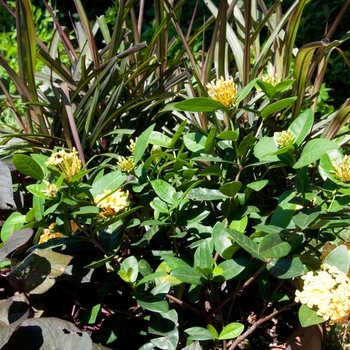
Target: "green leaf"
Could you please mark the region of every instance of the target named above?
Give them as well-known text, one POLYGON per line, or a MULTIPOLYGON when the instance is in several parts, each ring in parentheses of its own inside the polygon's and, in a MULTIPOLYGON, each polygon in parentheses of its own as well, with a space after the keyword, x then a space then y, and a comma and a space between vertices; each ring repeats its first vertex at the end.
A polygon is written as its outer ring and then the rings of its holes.
POLYGON ((196 269, 191 267, 180 267, 173 269, 169 275, 185 283, 197 285, 199 285, 205 282, 206 280, 206 276, 196 269))
POLYGON ((298 315, 300 323, 302 327, 307 327, 325 322, 326 321, 324 318, 317 315, 316 311, 312 310, 306 306, 307 305, 302 304, 299 310, 298 315))
POLYGON ((184 136, 184 143, 185 145, 190 151, 195 152, 201 151, 204 152, 205 150, 205 146, 207 139, 205 136, 199 133, 190 133, 184 136))
POLYGON ((44 174, 41 167, 40 166, 36 161, 29 156, 22 154, 15 154, 12 159, 13 163, 17 170, 23 174, 31 177, 37 180, 43 180, 44 178, 44 174))
POLYGON ((150 296, 146 296, 139 299, 137 299, 138 304, 142 307, 149 311, 161 313, 165 313, 169 311, 169 306, 168 302, 161 297, 157 296, 149 295, 150 296))
POLYGON ((169 209, 167 204, 159 198, 157 197, 152 201, 150 202, 150 206, 155 210, 161 213, 168 213, 169 209))
POLYGON ((256 181, 248 183, 247 186, 248 188, 252 189, 257 192, 264 188, 268 183, 268 180, 258 180, 260 181, 256 181))
POLYGON ((206 340, 211 340, 215 339, 213 334, 207 329, 202 327, 193 327, 189 328, 184 331, 189 337, 189 339, 194 340, 201 340, 199 341, 206 340))
POLYGON ((268 116, 272 114, 280 111, 286 107, 291 105, 297 98, 298 97, 289 97, 291 98, 286 98, 278 101, 274 103, 270 104, 262 110, 261 114, 260 114, 263 119, 267 118, 268 116))
POLYGON ((244 329, 244 325, 240 323, 233 322, 224 327, 224 328, 221 332, 218 339, 221 340, 237 338, 243 331, 244 329))
POLYGON ((219 255, 225 259, 230 259, 235 251, 237 250, 237 248, 233 243, 232 238, 227 231, 224 225, 220 222, 216 223, 212 230, 212 236, 215 246, 215 248, 219 255))
POLYGON ((291 247, 287 242, 283 242, 281 238, 278 234, 272 233, 271 233, 263 237, 263 238, 260 243, 259 250, 259 254, 265 258, 267 259, 274 258, 281 258, 287 256, 291 249, 291 247))
POLYGON ((341 271, 346 274, 348 274, 350 259, 349 253, 346 246, 344 245, 339 245, 339 246, 332 250, 329 254, 324 261, 324 264, 328 264, 336 267, 341 271))
POLYGON ((276 94, 276 87, 271 84, 267 82, 260 80, 259 81, 258 79, 257 84, 259 87, 265 94, 271 101, 276 94))
POLYGON ((238 245, 252 255, 260 260, 265 261, 265 258, 260 255, 259 252, 259 247, 253 240, 241 233, 237 231, 230 229, 226 229, 228 233, 235 241, 238 245))
POLYGON ((43 191, 47 190, 47 185, 44 184, 46 183, 42 183, 38 184, 32 184, 27 186, 26 189, 31 193, 41 198, 46 199, 48 198, 44 193, 43 191))
POLYGON ((296 257, 292 259, 275 259, 273 260, 268 264, 267 268, 272 275, 280 279, 288 279, 296 277, 301 275, 304 274, 304 270, 305 270, 304 266, 301 262, 299 257, 296 257))
POLYGON ((138 272, 138 263, 137 259, 133 256, 130 256, 124 260, 121 265, 121 271, 123 271, 127 274, 129 282, 133 283, 137 280, 138 272))
POLYGON ((171 185, 163 180, 159 179, 151 181, 151 183, 152 187, 160 199, 168 203, 173 204, 178 198, 177 199, 177 194, 175 188, 171 186, 171 185))
POLYGON ((214 151, 215 146, 216 128, 212 127, 214 128, 211 128, 209 133, 207 137, 207 139, 205 143, 205 152, 208 154, 212 154, 214 151))
POLYGON ((223 194, 219 191, 214 189, 210 189, 198 187, 199 188, 192 189, 188 194, 188 195, 196 200, 203 201, 207 201, 224 199, 228 198, 227 196, 223 194))
POLYGON ((80 216, 81 215, 89 215, 87 216, 95 215, 99 214, 100 211, 98 207, 89 205, 84 206, 80 207, 79 207, 71 213, 74 215, 80 216))
POLYGON ((333 141, 325 139, 312 139, 307 143, 302 152, 299 160, 294 164, 293 168, 298 169, 304 166, 310 165, 312 163, 316 161, 329 151, 339 148, 338 144, 333 141))
POLYGON ((300 211, 299 213, 294 216, 293 217, 292 219, 295 224, 303 230, 305 230, 309 225, 311 223, 320 215, 320 211, 311 212, 309 213, 305 213, 300 211))
POLYGON ((208 324, 207 327, 207 329, 211 332, 215 339, 218 339, 219 335, 217 331, 214 326, 213 326, 210 324, 208 324))
POLYGON ((219 139, 224 140, 234 141, 238 139, 239 135, 239 133, 235 131, 224 131, 217 135, 218 140, 219 139))
POLYGON ((235 277, 239 274, 246 268, 247 262, 246 260, 238 258, 233 258, 235 259, 230 259, 222 262, 217 266, 219 267, 223 270, 221 274, 225 279, 227 281, 235 277))
POLYGON ((269 137, 263 136, 265 137, 261 138, 254 148, 254 153, 255 157, 259 159, 260 162, 278 162, 279 158, 274 154, 278 149, 273 138, 274 137, 269 137))
POLYGON ((293 133, 296 137, 294 143, 298 146, 300 146, 310 132, 312 128, 314 122, 314 118, 313 111, 311 108, 305 111, 296 118, 289 127, 289 130, 293 132, 293 133))
POLYGON ((229 197, 233 197, 238 193, 242 186, 242 183, 239 181, 231 181, 233 182, 226 183, 220 187, 219 191, 225 195, 229 197))
POLYGON ((22 228, 24 224, 27 220, 26 221, 26 216, 18 212, 13 212, 6 220, 1 229, 1 239, 4 243, 5 242, 9 239, 13 232, 14 232, 22 228))
POLYGON ((239 92, 235 102, 236 106, 237 105, 242 101, 244 100, 247 95, 248 97, 248 95, 253 88, 255 84, 257 81, 257 79, 253 79, 239 92))
POLYGON ((223 110, 227 110, 227 109, 224 105, 217 101, 211 98, 200 97, 198 98, 192 98, 184 101, 178 102, 173 105, 176 109, 184 111, 195 112, 213 112, 219 109, 223 110))
POLYGON ((148 141, 150 144, 168 148, 172 140, 167 136, 164 134, 157 131, 152 131, 152 133, 151 133, 148 141))
POLYGON ((295 196, 295 192, 293 191, 286 191, 280 196, 278 205, 274 211, 271 218, 270 223, 272 225, 277 226, 283 228, 287 228, 291 222, 295 211, 296 209, 296 204, 290 202, 295 196))
POLYGON ((199 267, 205 269, 210 269, 211 271, 213 264, 213 258, 212 254, 213 250, 213 245, 210 241, 206 240, 205 240, 199 244, 194 254, 194 267, 199 267))
POLYGON ((254 135, 254 132, 249 133, 251 134, 246 135, 240 143, 238 147, 238 152, 237 150, 238 156, 245 156, 248 150, 256 141, 257 140, 254 135))
POLYGON ((138 138, 135 144, 135 148, 133 156, 133 161, 134 159, 135 164, 137 164, 144 154, 146 149, 147 148, 150 136, 155 126, 155 124, 153 124, 144 131, 138 138))
POLYGON ((122 172, 118 170, 113 172, 109 173, 96 181, 92 186, 90 190, 91 194, 95 198, 97 194, 103 194, 105 189, 106 190, 114 191, 117 189, 121 186, 126 179, 127 175, 122 174, 122 172))
POLYGON ((294 84, 295 80, 293 79, 285 79, 280 82, 275 86, 276 92, 277 93, 282 92, 287 90, 294 84))

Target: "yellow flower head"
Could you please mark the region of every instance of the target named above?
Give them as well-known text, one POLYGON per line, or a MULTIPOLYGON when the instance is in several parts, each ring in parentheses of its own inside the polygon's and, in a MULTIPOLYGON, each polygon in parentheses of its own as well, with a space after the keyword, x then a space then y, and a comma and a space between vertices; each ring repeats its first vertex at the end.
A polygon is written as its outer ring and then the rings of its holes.
POLYGON ((340 181, 345 182, 349 182, 350 180, 350 167, 348 163, 348 157, 346 154, 345 156, 338 166, 338 164, 335 157, 334 158, 334 163, 332 163, 333 167, 335 170, 336 171, 332 171, 340 181))
POLYGON ((124 157, 120 157, 120 159, 117 163, 117 164, 121 170, 127 172, 131 172, 135 166, 135 164, 133 160, 133 157, 129 157, 125 158, 124 157))
POLYGON ((214 80, 206 85, 208 90, 208 94, 211 98, 220 102, 228 108, 233 107, 235 103, 237 96, 238 89, 236 84, 233 82, 233 78, 231 77, 226 81, 222 76, 221 79, 218 79, 215 84, 214 80))
POLYGON ((63 234, 58 232, 53 232, 53 230, 56 225, 56 223, 52 223, 51 225, 50 223, 49 229, 44 229, 42 235, 41 235, 38 243, 40 244, 48 241, 55 238, 64 238, 67 236, 63 234))
POLYGON ((82 165, 81 161, 78 157, 78 153, 74 147, 72 151, 68 153, 63 149, 57 152, 53 153, 45 164, 50 165, 57 169, 60 172, 65 174, 65 179, 70 180, 74 175, 78 174, 81 170, 82 165))
POLYGON ((130 139, 130 145, 125 147, 127 147, 127 148, 131 153, 133 155, 135 150, 135 146, 137 139, 138 138, 135 138, 135 142, 133 139, 130 139))
POLYGON ((278 148, 282 148, 293 144, 295 140, 296 137, 292 131, 288 129, 287 131, 277 132, 275 132, 274 137, 276 143, 278 148))
POLYGON ((350 314, 350 281, 349 277, 334 266, 323 264, 321 266, 321 270, 315 272, 310 271, 305 275, 301 277, 304 281, 303 291, 297 290, 295 294, 295 301, 306 305, 311 309, 315 309, 318 315, 329 321, 330 324, 336 324, 340 325, 347 321, 350 314))
POLYGON ((108 216, 113 216, 127 207, 128 203, 128 192, 124 192, 120 190, 118 190, 112 193, 110 190, 104 190, 104 194, 98 194, 94 200, 98 208, 101 208, 102 210, 99 215, 105 220, 108 216))
POLYGON ((57 195, 58 188, 57 187, 55 184, 52 184, 47 181, 45 181, 46 185, 47 185, 47 189, 42 191, 47 197, 55 198, 57 195))
POLYGON ((275 76, 265 75, 260 78, 260 80, 261 80, 270 84, 274 86, 275 86, 279 83, 279 79, 277 78, 277 74, 276 72, 275 76))

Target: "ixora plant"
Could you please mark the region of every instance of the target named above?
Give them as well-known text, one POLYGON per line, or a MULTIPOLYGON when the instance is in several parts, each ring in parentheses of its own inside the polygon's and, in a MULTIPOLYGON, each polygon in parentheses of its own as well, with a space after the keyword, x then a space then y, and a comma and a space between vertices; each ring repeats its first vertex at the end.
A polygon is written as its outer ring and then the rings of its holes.
MULTIPOLYGON (((0 347, 4 349, 40 347, 102 349, 106 347, 132 349, 214 349, 257 348, 251 337, 261 325, 278 318, 286 310, 298 311, 299 321, 305 327, 320 323, 332 325, 346 323, 350 313, 348 297, 350 292, 348 238, 350 190, 350 166, 344 146, 348 140, 349 100, 328 117, 315 114, 318 93, 331 51, 337 49, 348 62, 348 58, 337 46, 347 39, 329 42, 340 15, 322 40, 305 45, 293 56, 294 40, 306 1, 294 1, 284 15, 279 2, 268 9, 247 0, 241 7, 221 1, 219 9, 209 0, 205 3, 212 15, 195 35, 184 36, 177 17, 184 2, 155 1, 156 27, 150 45, 131 46, 128 39, 140 40, 133 2, 119 1, 118 18, 112 38, 104 31, 107 47, 97 51, 93 34, 79 1, 75 1, 82 23, 85 40, 78 55, 62 27, 57 23, 56 49, 63 47, 69 59, 68 67, 42 44, 39 55, 47 65, 40 76, 50 88, 37 95, 34 71, 22 67, 19 76, 0 58, 27 105, 23 134, 5 134, 23 138, 26 147, 15 145, 12 161, 22 183, 18 185, 25 198, 25 210, 11 214, 1 229, 0 347), (169 64, 164 34, 171 22, 183 45, 169 64), (213 29, 212 42, 200 61, 190 48, 199 35, 209 29, 213 29), (218 69, 213 80, 213 62, 218 69), (127 30, 123 24, 131 26, 133 35, 127 30)), ((27 1, 17 0, 17 25, 31 36, 21 36, 23 63, 29 64, 26 53, 35 56, 35 40, 27 1), (27 16, 23 24, 20 10, 27 16)), ((13 150, 7 143, 4 147, 7 155, 13 150)))

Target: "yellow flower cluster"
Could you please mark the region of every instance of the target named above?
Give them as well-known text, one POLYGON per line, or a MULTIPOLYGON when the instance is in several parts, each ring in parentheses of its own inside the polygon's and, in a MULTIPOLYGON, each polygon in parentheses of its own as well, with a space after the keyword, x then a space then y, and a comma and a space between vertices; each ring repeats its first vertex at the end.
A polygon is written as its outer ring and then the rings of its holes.
POLYGON ((50 223, 49 229, 45 229, 43 230, 43 234, 41 235, 38 243, 40 244, 48 241, 55 238, 64 238, 67 236, 63 234, 58 232, 53 232, 53 230, 56 225, 56 223, 52 223, 51 225, 50 223))
POLYGON ((340 165, 337 164, 336 159, 335 157, 334 159, 334 163, 332 164, 335 170, 336 171, 333 171, 340 181, 345 182, 349 182, 350 180, 350 167, 348 163, 348 157, 346 154, 345 156, 341 162, 340 161, 340 165))
POLYGON ((133 157, 133 155, 135 151, 135 146, 137 139, 136 137, 135 141, 131 139, 130 141, 130 145, 125 147, 130 151, 132 155, 126 158, 121 156, 117 164, 121 170, 127 172, 131 172, 134 168, 136 164, 135 163, 133 157))
POLYGON ((113 216, 127 207, 128 203, 128 192, 124 192, 120 190, 118 190, 112 193, 110 190, 105 190, 103 194, 98 194, 94 200, 98 208, 101 208, 102 210, 99 215, 105 220, 108 216, 113 216))
POLYGON ((296 137, 292 131, 288 129, 287 131, 277 132, 275 132, 274 137, 277 144, 278 148, 282 148, 293 144, 296 137))
POLYGON ((331 324, 336 324, 340 325, 347 321, 347 320, 350 315, 350 279, 342 272, 335 267, 327 264, 321 265, 321 270, 314 272, 310 271, 305 275, 301 277, 304 281, 303 291, 297 290, 295 294, 295 301, 306 305, 311 309, 316 309, 317 314, 325 319, 331 324))
POLYGON ((57 169, 61 173, 65 174, 65 180, 70 180, 74 175, 78 174, 81 170, 82 165, 81 161, 78 157, 78 153, 74 147, 72 151, 67 153, 64 149, 57 152, 53 153, 45 164, 50 165, 57 169))
POLYGON ((266 75, 263 76, 259 79, 270 84, 274 86, 275 86, 279 83, 279 79, 277 78, 277 74, 274 75, 276 76, 272 76, 266 75))
POLYGON ((235 103, 237 96, 238 89, 236 84, 233 82, 233 78, 231 76, 228 81, 221 77, 221 79, 218 79, 215 84, 215 81, 209 82, 206 86, 208 90, 208 94, 211 98, 220 102, 228 108, 233 107, 235 103))
POLYGON ((120 157, 119 162, 118 160, 117 164, 121 170, 127 172, 131 172, 135 166, 135 164, 132 156, 126 158, 124 157, 120 157))
POLYGON ((55 184, 52 184, 47 181, 45 181, 46 185, 47 185, 47 189, 42 191, 46 196, 53 198, 55 198, 57 195, 58 188, 57 187, 55 184))

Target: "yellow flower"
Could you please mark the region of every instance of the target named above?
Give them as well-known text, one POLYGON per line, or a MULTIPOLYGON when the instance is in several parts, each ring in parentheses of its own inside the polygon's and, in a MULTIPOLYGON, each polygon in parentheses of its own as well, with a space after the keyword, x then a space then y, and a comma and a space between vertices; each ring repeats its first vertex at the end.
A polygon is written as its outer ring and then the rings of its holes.
POLYGON ((288 131, 276 132, 275 131, 274 138, 278 148, 282 148, 293 144, 296 138, 294 134, 291 130, 286 130, 288 131))
POLYGON ((53 230, 56 225, 56 223, 52 223, 51 225, 50 223, 49 229, 45 229, 43 230, 43 234, 41 235, 38 243, 40 244, 48 241, 55 238, 64 238, 67 236, 63 234, 58 232, 53 232, 53 230))
POLYGON ((318 315, 329 321, 330 324, 336 324, 340 325, 347 321, 350 314, 350 281, 349 277, 334 266, 323 264, 321 266, 321 270, 315 272, 311 271, 301 277, 304 281, 303 291, 297 290, 295 294, 295 301, 306 305, 311 309, 315 309, 318 315))
POLYGON ((125 147, 127 147, 127 148, 131 153, 133 155, 135 150, 135 146, 137 139, 136 137, 135 140, 135 141, 131 139, 130 141, 130 145, 125 147))
POLYGON ((102 210, 99 215, 105 220, 108 216, 113 216, 127 207, 128 203, 128 192, 124 192, 120 190, 118 190, 112 193, 110 190, 104 190, 104 194, 98 194, 94 200, 98 208, 101 208, 102 210))
POLYGON ((56 185, 54 184, 52 184, 47 181, 45 181, 46 185, 47 185, 47 189, 42 191, 46 196, 54 198, 57 196, 57 191, 58 189, 56 185))
POLYGON ((129 157, 125 158, 124 157, 120 157, 120 159, 117 163, 117 164, 121 170, 127 172, 131 172, 135 166, 135 164, 133 160, 133 157, 129 157))
POLYGON ((208 90, 208 94, 211 98, 220 102, 228 108, 233 107, 235 103, 237 96, 238 91, 237 86, 233 81, 232 77, 229 78, 229 80, 225 80, 222 76, 221 79, 218 79, 215 84, 214 80, 206 85, 208 90))
POLYGON ((50 165, 57 169, 60 172, 65 174, 65 179, 70 180, 74 175, 78 174, 81 170, 82 165, 81 161, 78 157, 78 153, 74 147, 72 151, 68 153, 63 149, 57 152, 53 153, 45 164, 50 165))
POLYGON ((350 180, 350 168, 348 162, 348 157, 346 154, 345 157, 343 159, 340 163, 340 165, 338 165, 335 156, 334 159, 334 163, 332 163, 333 167, 334 167, 335 171, 330 171, 334 173, 335 173, 336 177, 338 177, 340 181, 345 182, 349 182, 350 180))
POLYGON ((260 80, 261 80, 270 84, 274 86, 275 86, 279 83, 279 79, 277 78, 277 74, 276 72, 275 76, 265 75, 260 78, 260 80))

